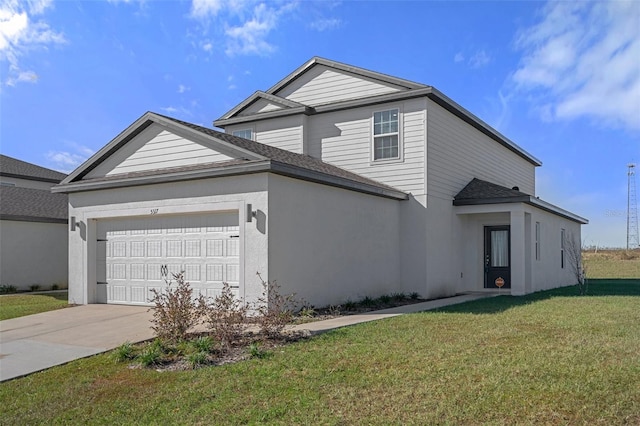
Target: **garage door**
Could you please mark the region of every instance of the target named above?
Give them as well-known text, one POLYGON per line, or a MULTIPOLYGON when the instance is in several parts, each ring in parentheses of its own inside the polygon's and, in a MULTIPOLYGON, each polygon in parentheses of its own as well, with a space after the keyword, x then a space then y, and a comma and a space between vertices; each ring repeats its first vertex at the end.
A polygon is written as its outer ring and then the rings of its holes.
POLYGON ((161 289, 166 286, 163 272, 167 272, 170 279, 174 273, 184 271, 186 279, 194 289, 194 296, 201 294, 212 297, 219 294, 224 282, 228 282, 238 297, 239 281, 239 229, 237 212, 200 215, 160 216, 98 221, 98 249, 97 270, 99 301, 118 304, 148 304, 153 295, 151 289, 161 289))

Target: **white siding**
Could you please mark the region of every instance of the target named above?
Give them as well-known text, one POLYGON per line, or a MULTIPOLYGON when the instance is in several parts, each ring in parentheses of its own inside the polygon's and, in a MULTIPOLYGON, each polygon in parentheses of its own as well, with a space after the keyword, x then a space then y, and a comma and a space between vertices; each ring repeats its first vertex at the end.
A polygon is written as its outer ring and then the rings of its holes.
POLYGON ((312 117, 309 135, 310 154, 334 165, 416 195, 424 193, 425 158, 424 154, 425 130, 425 99, 418 99, 403 102, 318 115, 312 117), (400 161, 381 163, 372 163, 371 150, 372 146, 371 133, 371 123, 373 112, 393 108, 399 108, 401 112, 401 133, 403 157, 400 161))
POLYGON ((107 176, 117 174, 152 170, 182 166, 223 161, 231 159, 231 157, 221 154, 199 144, 188 140, 164 130, 143 145, 127 158, 106 174, 107 176))
POLYGON ((273 103, 265 99, 259 99, 239 114, 237 116, 246 116, 254 114, 284 109, 284 106, 273 103))
POLYGON ((428 107, 428 149, 427 156, 428 160, 427 177, 429 195, 450 199, 469 183, 474 177, 507 187, 519 186, 520 191, 535 195, 535 167, 530 163, 434 103, 429 100, 428 107))
POLYGON ((276 95, 285 98, 307 105, 313 106, 347 100, 361 98, 395 92, 406 89, 389 84, 329 68, 322 65, 317 65, 276 93, 276 95))
POLYGON ((298 153, 302 153, 303 129, 303 121, 302 114, 298 116, 285 117, 268 120, 259 121, 255 122, 255 139, 257 142, 298 153))

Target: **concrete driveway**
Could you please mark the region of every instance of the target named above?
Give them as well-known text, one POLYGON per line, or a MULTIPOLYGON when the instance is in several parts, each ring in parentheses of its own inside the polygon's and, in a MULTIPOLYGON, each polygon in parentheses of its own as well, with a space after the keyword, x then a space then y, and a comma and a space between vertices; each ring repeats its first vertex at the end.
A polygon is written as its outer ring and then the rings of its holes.
POLYGON ((77 359, 110 350, 126 342, 139 342, 153 337, 153 332, 150 328, 151 313, 148 307, 92 304, 66 308, 8 320, 0 321, 0 381, 18 377, 77 359))

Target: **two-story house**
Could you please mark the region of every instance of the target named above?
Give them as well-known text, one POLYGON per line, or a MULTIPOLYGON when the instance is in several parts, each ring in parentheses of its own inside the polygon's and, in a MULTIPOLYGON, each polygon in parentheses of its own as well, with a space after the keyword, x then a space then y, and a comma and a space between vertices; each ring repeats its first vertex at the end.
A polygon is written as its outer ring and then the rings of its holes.
POLYGON ((417 293, 430 299, 468 291, 504 291, 516 295, 576 283, 564 251, 567 240, 580 241, 580 226, 588 221, 535 197, 535 169, 541 162, 433 87, 315 57, 269 89, 255 93, 213 123, 223 132, 149 112, 141 117, 53 189, 69 194, 70 234, 70 301, 74 303, 148 303, 151 288, 161 288, 165 274, 185 271, 187 280, 204 295, 215 295, 226 281, 247 301, 255 300, 262 291, 260 279, 277 280, 284 292, 292 292, 317 306, 394 292, 417 293))
POLYGON ((14 287, 18 290, 27 290, 31 288, 48 289, 53 285, 63 288, 67 287, 68 268, 67 195, 51 193, 51 188, 67 176, 62 173, 4 155, 0 155, 0 285, 14 287))

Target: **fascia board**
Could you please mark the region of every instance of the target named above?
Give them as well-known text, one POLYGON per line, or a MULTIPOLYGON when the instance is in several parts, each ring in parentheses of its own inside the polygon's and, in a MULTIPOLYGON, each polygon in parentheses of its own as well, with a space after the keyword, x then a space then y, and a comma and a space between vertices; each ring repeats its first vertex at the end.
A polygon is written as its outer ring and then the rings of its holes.
POLYGON ((26 180, 43 182, 50 183, 56 183, 56 184, 61 182, 61 180, 49 178, 45 178, 26 175, 22 175, 18 174, 4 172, 0 171, 0 176, 26 180))
POLYGON ((122 146, 153 123, 150 119, 150 112, 147 112, 138 119, 119 134, 106 145, 88 159, 77 168, 62 181, 61 184, 67 184, 74 181, 79 177, 83 176, 94 168, 122 146))
POLYGON ((64 224, 68 223, 68 219, 55 218, 43 217, 32 216, 20 215, 10 215, 0 214, 0 220, 12 221, 29 222, 49 223, 64 224))
POLYGON ((409 89, 413 89, 425 87, 425 85, 407 80, 380 73, 338 62, 319 57, 314 57, 308 61, 283 79, 266 91, 270 94, 276 93, 290 83, 294 81, 311 68, 316 65, 322 65, 349 73, 366 77, 370 79, 377 80, 382 82, 391 84, 409 89))
POLYGON ((472 126, 526 160, 535 166, 541 166, 542 162, 538 159, 498 132, 483 121, 435 88, 431 87, 431 93, 427 96, 433 101, 472 126))
POLYGON ((228 166, 220 168, 191 171, 177 172, 147 176, 115 178, 107 180, 91 181, 82 181, 74 183, 62 184, 52 187, 51 191, 54 193, 68 193, 88 191, 135 186, 148 185, 191 180, 256 173, 269 171, 270 167, 270 160, 247 164, 228 166))
POLYGON ((582 217, 552 204, 535 197, 530 197, 528 204, 541 209, 549 212, 566 218, 581 224, 587 224, 589 223, 588 219, 582 217))
POLYGON ((362 183, 312 170, 306 169, 275 161, 271 162, 271 172, 281 175, 294 178, 313 182, 326 185, 338 187, 364 193, 400 200, 407 200, 409 195, 401 191, 396 191, 362 183))
POLYGON ((230 119, 235 115, 247 108, 260 99, 264 99, 282 106, 286 108, 293 108, 304 107, 305 105, 294 101, 279 97, 278 96, 261 91, 256 91, 249 97, 223 115, 220 119, 214 121, 214 126, 217 121, 230 119))
POLYGON ((228 156, 233 157, 243 156, 247 159, 252 160, 266 160, 267 158, 252 151, 242 148, 211 135, 200 132, 192 128, 152 113, 157 124, 161 125, 177 135, 193 141, 206 147, 220 152, 228 156), (212 147, 212 141, 216 145, 212 147))
POLYGON ((230 125, 263 120, 268 119, 300 114, 309 115, 313 114, 313 108, 306 106, 301 106, 295 108, 280 110, 266 112, 248 116, 236 117, 225 119, 220 119, 213 122, 214 126, 222 128, 226 126, 230 125))
POLYGON ((453 202, 453 206, 476 206, 487 205, 504 204, 506 205, 511 204, 524 203, 548 212, 582 224, 589 224, 588 220, 582 217, 561 208, 532 196, 524 196, 522 197, 516 197, 505 199, 506 198, 483 199, 455 200, 453 202))

